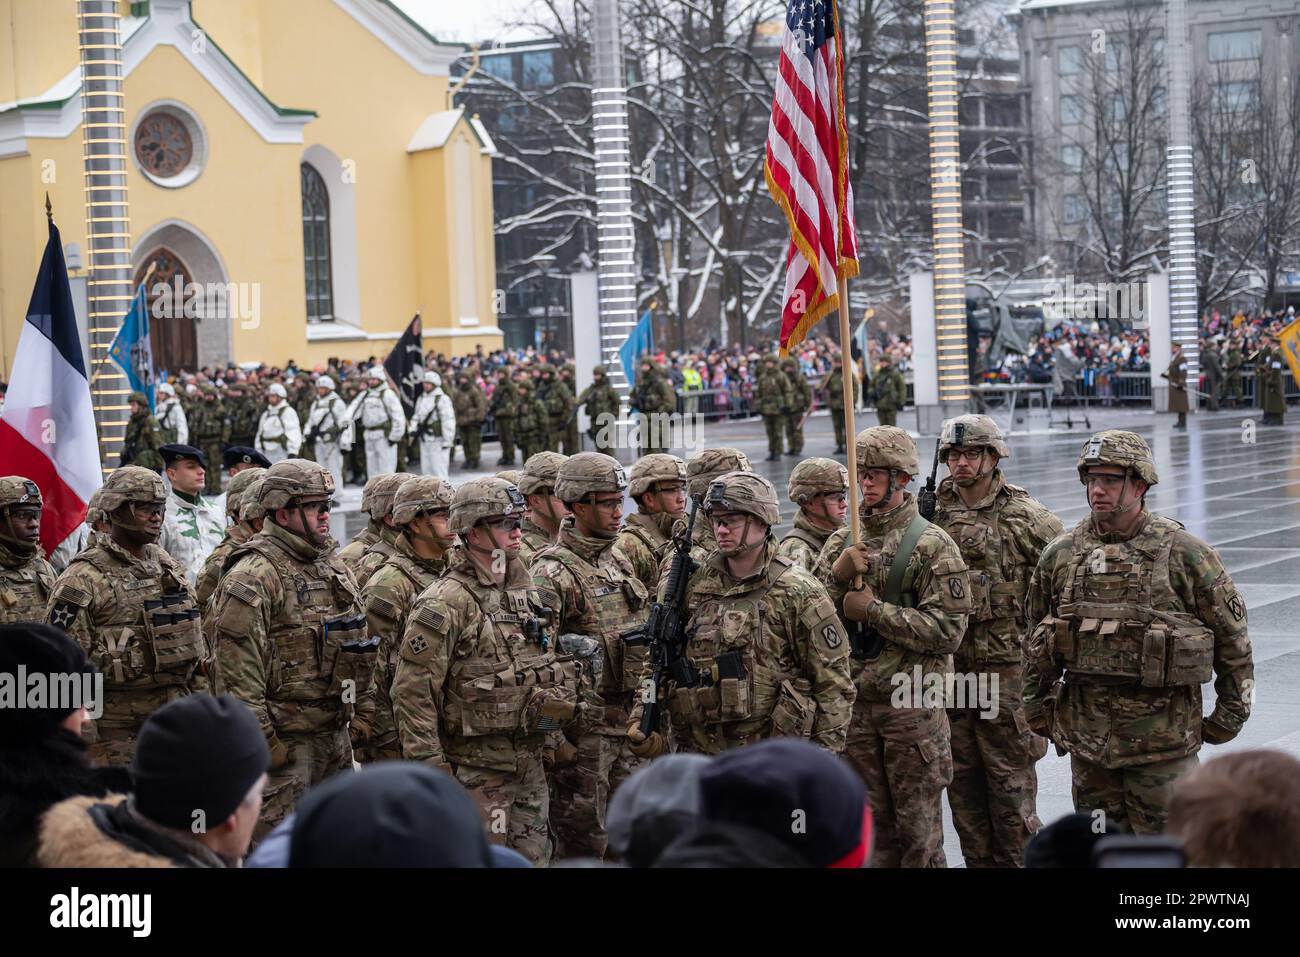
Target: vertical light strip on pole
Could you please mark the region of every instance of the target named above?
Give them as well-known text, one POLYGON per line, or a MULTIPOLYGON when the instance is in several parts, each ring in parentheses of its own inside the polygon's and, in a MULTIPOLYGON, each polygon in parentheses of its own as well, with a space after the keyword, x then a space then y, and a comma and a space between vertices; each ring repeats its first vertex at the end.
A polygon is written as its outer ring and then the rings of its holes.
POLYGON ((624 396, 629 391, 618 353, 636 324, 636 274, 627 100, 623 63, 620 14, 617 0, 595 0, 593 11, 593 57, 594 61, 593 126, 598 242, 597 272, 601 361, 613 386, 624 396))
POLYGON ((1199 371, 1198 307, 1194 221, 1195 207, 1192 148, 1190 134, 1190 68, 1187 33, 1186 0, 1167 0, 1167 32, 1169 135, 1167 150, 1167 209, 1169 224, 1169 308, 1171 340, 1182 345, 1187 365, 1187 399, 1191 409, 1196 409, 1199 371))
POLYGON ((957 37, 954 0, 926 0, 924 13, 927 67, 934 267, 934 299, 939 402, 965 402, 969 397, 965 300, 959 123, 959 90, 957 68, 957 37))
POLYGON ((101 461, 108 471, 117 465, 127 421, 129 388, 126 378, 107 358, 107 350, 131 303, 131 248, 127 188, 126 133, 120 26, 116 0, 77 0, 82 107, 83 157, 88 263, 88 337, 92 399, 100 440, 101 461))

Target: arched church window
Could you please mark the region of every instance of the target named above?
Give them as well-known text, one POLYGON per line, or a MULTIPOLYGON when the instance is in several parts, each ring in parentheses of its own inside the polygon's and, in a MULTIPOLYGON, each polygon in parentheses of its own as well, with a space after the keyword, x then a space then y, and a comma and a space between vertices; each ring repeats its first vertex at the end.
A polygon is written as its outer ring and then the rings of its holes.
POLYGON ((307 317, 309 322, 331 321, 334 317, 330 239, 330 213, 328 192, 320 174, 311 164, 303 163, 301 169, 302 214, 307 317))

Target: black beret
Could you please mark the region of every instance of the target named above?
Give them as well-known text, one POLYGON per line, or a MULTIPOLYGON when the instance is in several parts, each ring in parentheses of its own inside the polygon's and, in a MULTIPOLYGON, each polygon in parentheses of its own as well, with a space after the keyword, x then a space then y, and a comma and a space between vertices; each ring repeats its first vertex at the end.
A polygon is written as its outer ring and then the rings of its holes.
POLYGON ((206 457, 202 450, 192 446, 180 444, 169 444, 161 446, 159 452, 168 466, 180 460, 193 459, 206 468, 207 466, 206 457))
POLYGON ((262 454, 252 447, 232 446, 224 450, 222 458, 223 466, 227 470, 241 464, 249 464, 269 469, 272 463, 262 454))

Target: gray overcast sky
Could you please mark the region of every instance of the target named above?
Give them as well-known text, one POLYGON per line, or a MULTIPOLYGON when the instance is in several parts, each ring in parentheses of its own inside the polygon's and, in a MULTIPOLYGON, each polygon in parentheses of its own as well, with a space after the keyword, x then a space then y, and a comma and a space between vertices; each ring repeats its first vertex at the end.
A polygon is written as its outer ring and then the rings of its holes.
POLYGON ((533 0, 395 0, 398 6, 440 40, 467 42, 486 40, 523 39, 529 35, 524 31, 507 32, 505 24, 517 19, 533 4, 533 0))

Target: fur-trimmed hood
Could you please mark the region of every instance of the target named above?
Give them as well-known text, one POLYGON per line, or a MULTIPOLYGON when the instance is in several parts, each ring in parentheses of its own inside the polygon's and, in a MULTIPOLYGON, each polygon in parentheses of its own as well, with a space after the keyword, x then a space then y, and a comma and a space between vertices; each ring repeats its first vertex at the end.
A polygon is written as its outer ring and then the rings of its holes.
POLYGON ((123 795, 114 794, 104 798, 76 797, 53 806, 42 819, 36 856, 39 866, 50 868, 124 868, 225 867, 227 863, 202 845, 161 830, 143 819, 123 795))

